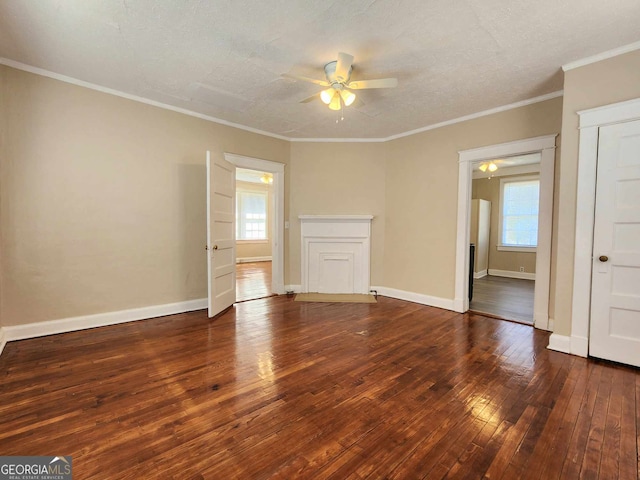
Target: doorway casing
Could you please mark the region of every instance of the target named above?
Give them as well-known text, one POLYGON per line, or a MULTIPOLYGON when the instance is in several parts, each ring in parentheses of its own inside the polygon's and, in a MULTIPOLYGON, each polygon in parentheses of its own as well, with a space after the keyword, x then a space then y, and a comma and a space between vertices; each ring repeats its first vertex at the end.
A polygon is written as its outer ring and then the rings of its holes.
POLYGON ((595 200, 599 129, 604 126, 622 122, 640 119, 640 98, 577 112, 579 119, 579 143, 577 189, 577 205, 575 235, 575 243, 571 321, 571 336, 567 337, 552 334, 550 340, 550 348, 584 357, 588 356, 591 297, 591 282, 595 209, 595 200))
POLYGON ((551 265, 551 247, 555 158, 555 141, 557 134, 543 136, 461 151, 459 153, 458 209, 457 220, 456 263, 454 309, 459 312, 466 312, 469 308, 468 292, 469 284, 468 274, 469 258, 472 165, 476 162, 532 153, 540 153, 540 193, 538 239, 536 262, 536 275, 534 299, 534 326, 539 329, 552 330, 549 317, 549 304, 551 265))
POLYGON ((272 227, 272 292, 278 294, 285 294, 284 285, 284 169, 285 165, 281 163, 224 152, 225 159, 237 167, 261 171, 271 173, 273 177, 273 200, 274 202, 272 227))

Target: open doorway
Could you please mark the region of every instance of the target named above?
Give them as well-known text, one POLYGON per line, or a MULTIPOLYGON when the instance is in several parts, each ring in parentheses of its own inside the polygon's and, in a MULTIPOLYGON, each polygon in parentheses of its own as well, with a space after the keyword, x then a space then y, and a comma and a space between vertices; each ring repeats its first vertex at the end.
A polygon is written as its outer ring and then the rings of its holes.
POLYGON ((455 290, 454 309, 459 312, 469 311, 470 235, 472 184, 472 168, 475 163, 500 158, 505 158, 534 153, 540 153, 540 183, 538 237, 536 252, 536 279, 534 289, 534 327, 549 330, 553 329, 549 316, 550 285, 551 275, 551 243, 555 154, 555 140, 556 134, 459 151, 457 232, 456 245, 455 290))
POLYGON ((274 210, 273 175, 268 172, 243 168, 236 168, 236 301, 244 301, 267 297, 273 295, 272 284, 272 242, 274 231, 274 210))
POLYGON ((472 167, 472 180, 470 240, 469 310, 532 325, 534 321, 534 302, 540 183, 540 152, 530 154, 473 162, 472 167))
MULTIPOLYGON (((269 240, 271 260, 271 265, 262 265, 259 274, 265 277, 264 282, 270 290, 269 294, 284 294, 284 288, 284 173, 285 165, 281 163, 225 152, 224 156, 225 160, 236 166, 236 170, 242 169, 260 172, 257 181, 264 184, 261 178, 265 175, 269 177, 270 195, 270 205, 269 209, 270 217, 266 223, 269 230, 269 240)), ((256 272, 238 272, 238 267, 246 267, 244 263, 236 263, 236 274, 256 278, 256 272)), ((253 258, 262 256, 255 253, 240 252, 240 255, 236 254, 236 258, 253 258)), ((244 269, 249 271, 249 266, 244 269)), ((257 298, 253 293, 252 297, 257 298)))

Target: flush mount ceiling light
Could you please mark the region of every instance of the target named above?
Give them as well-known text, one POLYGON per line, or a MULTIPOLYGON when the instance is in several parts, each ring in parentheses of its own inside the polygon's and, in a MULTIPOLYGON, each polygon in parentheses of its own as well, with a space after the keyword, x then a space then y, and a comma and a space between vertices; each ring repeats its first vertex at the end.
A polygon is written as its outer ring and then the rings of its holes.
MULTIPOLYGON (((282 77, 309 82, 324 87, 328 87, 319 94, 320 98, 324 104, 328 105, 331 110, 339 110, 345 106, 349 106, 354 103, 356 96, 351 90, 382 88, 391 88, 396 87, 398 83, 396 78, 388 78, 372 80, 351 81, 351 74, 353 70, 353 56, 345 53, 338 53, 338 60, 327 63, 324 68, 326 80, 319 80, 303 76, 288 74, 283 74, 282 77)), ((315 94, 299 103, 307 103, 315 99, 319 95, 315 94)))
POLYGON ((487 170, 490 172, 495 172, 498 168, 496 164, 492 161, 491 162, 487 162, 480 164, 479 168, 481 172, 486 172, 487 170))
POLYGON ((273 177, 271 174, 265 173, 260 177, 260 181, 265 184, 272 184, 273 182, 273 177))

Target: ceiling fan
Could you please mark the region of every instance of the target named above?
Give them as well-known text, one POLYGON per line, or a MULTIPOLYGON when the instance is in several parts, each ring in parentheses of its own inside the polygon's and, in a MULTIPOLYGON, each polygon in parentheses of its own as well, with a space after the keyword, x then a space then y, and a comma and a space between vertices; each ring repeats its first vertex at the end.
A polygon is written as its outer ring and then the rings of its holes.
MULTIPOLYGON (((313 78, 291 74, 282 74, 282 77, 309 82, 327 88, 319 93, 321 100, 333 110, 340 110, 343 106, 350 106, 356 100, 356 95, 349 90, 356 90, 380 88, 392 88, 397 86, 398 82, 396 78, 390 78, 367 80, 351 81, 351 74, 353 70, 352 64, 354 59, 352 55, 340 52, 337 61, 333 61, 326 64, 324 68, 326 80, 318 80, 313 78)), ((316 98, 319 94, 315 94, 299 103, 307 103, 316 98)))

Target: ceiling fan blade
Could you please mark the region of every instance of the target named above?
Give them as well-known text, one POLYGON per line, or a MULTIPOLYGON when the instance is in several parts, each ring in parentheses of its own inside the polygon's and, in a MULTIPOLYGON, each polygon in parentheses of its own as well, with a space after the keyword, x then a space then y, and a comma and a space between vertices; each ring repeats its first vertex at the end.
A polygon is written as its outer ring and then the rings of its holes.
POLYGON ((353 81, 348 84, 347 88, 355 90, 362 89, 385 88, 395 88, 398 84, 398 80, 395 78, 386 78, 384 79, 367 80, 357 81, 353 81))
POLYGON ((327 81, 314 79, 313 78, 297 75, 292 74, 288 74, 284 73, 286 74, 281 74, 282 77, 297 80, 303 81, 326 87, 330 86, 330 85, 327 81))
POLYGON ((313 95, 300 101, 299 103, 309 103, 319 98, 320 94, 321 93, 317 93, 313 95))
POLYGON ((341 51, 338 55, 335 74, 336 78, 339 82, 346 82, 349 78, 351 68, 354 58, 353 56, 342 52, 341 51))

